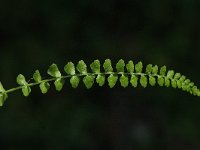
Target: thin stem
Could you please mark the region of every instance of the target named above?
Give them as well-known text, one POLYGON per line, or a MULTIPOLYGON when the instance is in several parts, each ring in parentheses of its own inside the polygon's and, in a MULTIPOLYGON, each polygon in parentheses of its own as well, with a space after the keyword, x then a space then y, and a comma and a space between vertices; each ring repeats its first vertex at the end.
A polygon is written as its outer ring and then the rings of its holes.
MULTIPOLYGON (((108 75, 112 74, 117 75, 132 75, 143 76, 141 75, 147 76, 164 77, 166 76, 156 75, 158 74, 153 75, 155 74, 138 73, 130 73, 126 72, 128 73, 120 72, 109 72, 105 73, 94 73, 80 74, 70 75, 58 77, 62 79, 71 78, 73 76, 80 76, 78 77, 90 75, 94 76, 101 75, 108 75)), ((54 77, 54 78, 45 79, 40 81, 40 82, 29 83, 25 85, 16 87, 5 91, 5 93, 9 93, 22 89, 22 87, 26 86, 30 86, 29 87, 41 84, 43 82, 50 82, 55 80, 58 79, 54 77)))

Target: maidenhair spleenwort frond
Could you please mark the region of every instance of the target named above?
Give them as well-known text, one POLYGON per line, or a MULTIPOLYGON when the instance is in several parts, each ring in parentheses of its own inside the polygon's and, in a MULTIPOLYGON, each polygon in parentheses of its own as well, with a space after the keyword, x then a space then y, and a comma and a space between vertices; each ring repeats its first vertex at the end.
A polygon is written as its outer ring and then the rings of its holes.
POLYGON ((19 85, 18 87, 9 89, 10 90, 5 90, 3 86, 0 81, 0 105, 2 106, 5 101, 8 97, 8 94, 14 91, 18 90, 22 90, 23 96, 28 96, 31 92, 31 86, 39 85, 40 90, 43 94, 47 93, 50 87, 49 82, 54 82, 55 88, 58 91, 62 90, 66 80, 68 77, 70 83, 73 88, 77 88, 81 80, 85 85, 87 89, 91 89, 96 80, 96 82, 99 86, 103 86, 107 82, 110 88, 113 88, 116 84, 118 80, 122 87, 126 88, 129 84, 134 87, 136 87, 139 85, 145 88, 149 85, 154 86, 156 85, 177 88, 181 89, 190 93, 196 96, 200 96, 200 90, 195 86, 193 82, 192 82, 183 75, 179 73, 175 73, 174 70, 167 70, 165 65, 159 68, 157 65, 148 64, 145 68, 142 63, 143 62, 139 62, 135 64, 130 60, 126 65, 124 60, 120 59, 114 67, 113 67, 110 59, 106 59, 102 66, 101 65, 99 60, 94 60, 90 65, 90 72, 89 69, 83 60, 80 60, 76 66, 72 62, 68 62, 64 67, 64 71, 67 74, 63 76, 59 70, 57 64, 52 64, 47 71, 47 72, 50 77, 46 79, 43 79, 38 69, 34 72, 33 77, 34 82, 28 83, 23 74, 19 74, 16 79, 16 80, 19 85))

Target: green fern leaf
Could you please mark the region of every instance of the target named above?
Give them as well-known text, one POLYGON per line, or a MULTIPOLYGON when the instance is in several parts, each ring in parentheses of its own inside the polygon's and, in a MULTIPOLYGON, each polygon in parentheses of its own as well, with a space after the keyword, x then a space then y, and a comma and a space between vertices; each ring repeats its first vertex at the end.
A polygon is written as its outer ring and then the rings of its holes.
POLYGON ((40 74, 39 70, 36 70, 34 74, 33 73, 33 78, 36 82, 40 82, 42 79, 41 75, 40 74))
POLYGON ((179 80, 177 80, 177 86, 179 89, 182 88, 182 82, 179 80))
POLYGON ((39 86, 42 93, 45 94, 47 93, 50 87, 50 84, 47 82, 42 82, 39 86))
POLYGON ((180 79, 178 79, 182 82, 184 82, 186 78, 186 76, 182 75, 180 79))
POLYGON ((152 67, 152 74, 156 75, 157 73, 158 75, 158 66, 156 65, 152 67))
POLYGON ((121 84, 122 87, 126 88, 128 86, 129 82, 129 80, 127 76, 123 75, 122 74, 119 80, 121 84))
POLYGON ((165 76, 166 72, 166 66, 162 66, 160 69, 160 74, 161 76, 165 76))
POLYGON ((71 62, 69 62, 65 65, 64 70, 65 72, 70 75, 75 75, 75 65, 71 62))
POLYGON ((189 84, 190 83, 190 79, 186 79, 184 82, 185 84, 189 84))
POLYGON ((167 78, 172 79, 173 79, 174 75, 174 70, 169 70, 167 74, 167 78))
POLYGON ((94 76, 88 75, 84 77, 83 80, 84 83, 87 89, 93 88, 92 87, 94 83, 94 76))
POLYGON ((156 78, 152 76, 150 76, 149 79, 149 83, 151 86, 155 86, 156 82, 156 78))
POLYGON ((172 79, 171 82, 171 84, 173 88, 177 88, 177 83, 175 79, 172 79))
POLYGON ((136 73, 142 73, 143 65, 141 61, 139 62, 135 65, 135 69, 136 73))
POLYGON ((134 71, 134 65, 133 61, 130 60, 128 63, 127 65, 126 63, 126 68, 129 73, 133 73, 134 71))
POLYGON ((60 78, 59 78, 55 80, 54 84, 57 91, 61 91, 64 85, 65 81, 64 79, 60 78))
POLYGON ((108 84, 110 88, 113 88, 115 85, 118 79, 118 76, 116 75, 110 74, 108 78, 108 84))
POLYGON ((159 76, 157 80, 159 86, 163 86, 165 82, 164 78, 159 76))
POLYGON ((197 86, 193 86, 192 89, 192 93, 190 94, 196 95, 194 96, 198 95, 197 92, 198 94, 198 90, 197 86))
POLYGON ((4 103, 8 97, 8 96, 5 92, 5 90, 1 82, 0 83, 0 106, 3 106, 4 103))
POLYGON ((200 92, 198 88, 196 87, 198 86, 193 86, 192 90, 192 94, 196 96, 200 96, 200 92))
POLYGON ((28 86, 24 86, 23 85, 22 90, 23 95, 27 97, 27 95, 28 97, 31 92, 31 88, 28 86))
POLYGON ((71 84, 73 88, 77 88, 79 84, 80 80, 78 76, 72 76, 70 79, 70 84, 71 84))
POLYGON ((147 86, 147 77, 143 75, 140 77, 140 83, 142 87, 146 88, 147 86))
POLYGON ((166 77, 165 78, 165 83, 164 83, 166 87, 169 87, 170 85, 170 79, 166 77))
POLYGON ((113 72, 112 63, 111 65, 111 60, 110 59, 106 59, 103 65, 103 67, 106 73, 113 72))
POLYGON ((117 62, 116 66, 116 69, 118 73, 123 73, 124 71, 125 64, 123 59, 121 59, 117 62))
POLYGON ((16 77, 18 78, 16 79, 18 84, 22 86, 22 92, 24 96, 29 96, 29 95, 31 91, 31 89, 28 85, 28 83, 27 83, 25 78, 24 75, 20 74, 16 77))
POLYGON ((152 66, 153 68, 152 64, 148 64, 146 67, 146 74, 151 74, 152 70, 152 66))
POLYGON ((19 74, 16 79, 17 83, 20 85, 26 85, 27 83, 25 77, 23 76, 25 75, 19 74))
POLYGON ((187 85, 183 84, 182 85, 182 90, 185 91, 189 90, 187 85))
POLYGON ((61 77, 61 74, 56 64, 53 63, 49 68, 47 72, 50 76, 58 78, 61 77))
POLYGON ((87 66, 83 60, 80 60, 77 65, 77 70, 82 74, 87 74, 87 66))
POLYGON ((136 75, 132 75, 130 81, 130 82, 132 85, 132 86, 136 88, 138 84, 138 77, 136 75))
POLYGON ((174 76, 175 81, 176 80, 179 80, 181 76, 181 74, 180 73, 176 73, 174 76))
POLYGON ((100 61, 98 60, 94 60, 94 62, 90 64, 90 67, 94 74, 95 73, 100 73, 100 61))
POLYGON ((96 82, 100 85, 98 86, 103 86, 105 83, 105 77, 106 76, 102 75, 99 74, 96 79, 96 82))
POLYGON ((189 86, 193 87, 194 86, 194 82, 190 82, 189 85, 189 86))

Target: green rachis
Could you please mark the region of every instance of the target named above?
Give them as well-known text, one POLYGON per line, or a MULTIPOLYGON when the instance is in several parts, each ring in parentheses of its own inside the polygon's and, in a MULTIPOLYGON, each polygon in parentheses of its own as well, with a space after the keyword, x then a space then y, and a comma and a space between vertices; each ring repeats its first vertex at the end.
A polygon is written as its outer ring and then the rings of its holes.
POLYGON ((70 78, 70 83, 73 88, 77 88, 81 79, 88 90, 92 87, 95 81, 99 86, 103 86, 107 82, 110 88, 113 88, 118 80, 122 87, 126 88, 130 83, 132 87, 137 87, 139 83, 144 88, 148 86, 148 85, 153 86, 157 85, 162 86, 177 88, 181 89, 190 93, 196 96, 200 96, 200 90, 195 86, 193 82, 192 82, 183 75, 176 73, 172 70, 167 70, 165 65, 160 68, 156 65, 148 64, 145 68, 142 63, 143 62, 139 62, 135 64, 130 60, 126 65, 124 60, 120 59, 117 63, 113 69, 110 59, 106 59, 101 68, 100 60, 94 60, 90 65, 91 70, 90 71, 84 61, 80 60, 76 66, 72 62, 68 62, 64 67, 64 71, 67 74, 63 76, 59 70, 56 64, 52 64, 49 68, 47 72, 50 77, 44 80, 37 69, 33 75, 34 82, 28 83, 23 75, 21 74, 18 75, 16 80, 19 85, 20 86, 6 90, 5 90, 3 86, 0 81, 0 105, 2 106, 5 101, 10 93, 17 90, 22 90, 23 95, 27 96, 30 94, 32 86, 39 85, 40 90, 43 94, 47 93, 50 87, 49 82, 54 82, 55 87, 57 91, 60 91, 63 87, 65 83, 65 79, 70 78))

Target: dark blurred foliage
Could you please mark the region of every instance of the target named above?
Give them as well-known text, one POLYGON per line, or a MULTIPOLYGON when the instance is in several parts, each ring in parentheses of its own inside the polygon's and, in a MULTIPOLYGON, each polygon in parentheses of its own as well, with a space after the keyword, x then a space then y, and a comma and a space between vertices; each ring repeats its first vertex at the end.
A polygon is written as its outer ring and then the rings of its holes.
MULTIPOLYGON (((35 69, 40 69, 44 77, 49 65, 54 62, 58 64, 61 70, 67 61, 76 62, 81 59, 89 63, 98 58, 102 61, 107 58, 111 58, 115 64, 120 57, 127 61, 131 58, 135 62, 142 60, 145 64, 150 63, 169 66, 179 72, 183 73, 194 81, 198 83, 200 74, 199 70, 200 60, 200 0, 153 0, 149 1, 135 0, 109 0, 105 1, 73 0, 36 0, 32 1, 26 0, 0 0, 0 78, 5 88, 15 87, 15 77, 21 72, 30 79, 35 69)), ((0 110, 0 150, 19 150, 23 149, 44 150, 64 149, 73 150, 85 149, 90 150, 158 150, 200 150, 200 99, 178 90, 169 88, 149 87, 145 89, 139 88, 135 89, 131 87, 124 89, 119 86, 109 90, 108 86, 101 88, 95 85, 91 90, 86 90, 82 84, 78 89, 72 89, 68 83, 61 93, 56 92, 52 86, 48 94, 42 96, 38 87, 34 87, 30 97, 24 98, 20 91, 11 94, 5 104, 0 110)))

